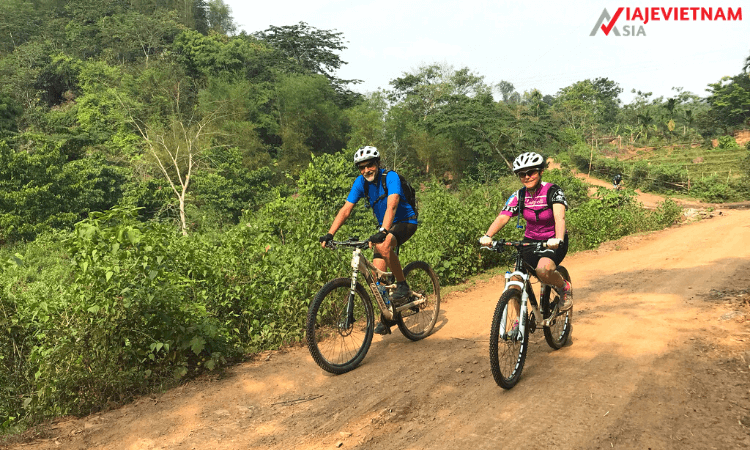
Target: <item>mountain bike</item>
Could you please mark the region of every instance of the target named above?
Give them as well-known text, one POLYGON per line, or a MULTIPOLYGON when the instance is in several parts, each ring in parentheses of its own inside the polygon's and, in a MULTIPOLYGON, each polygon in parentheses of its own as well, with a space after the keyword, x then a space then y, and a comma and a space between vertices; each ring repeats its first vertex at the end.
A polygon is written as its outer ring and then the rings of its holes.
POLYGON ((352 370, 358 366, 368 351, 373 337, 375 323, 371 295, 374 299, 387 325, 396 324, 404 336, 413 341, 427 337, 434 328, 439 313, 440 299, 440 288, 437 275, 425 261, 414 261, 405 266, 403 271, 411 292, 405 304, 395 307, 389 299, 396 286, 392 273, 379 270, 362 254, 362 250, 369 247, 368 242, 351 238, 346 241, 331 241, 326 248, 353 248, 351 263, 352 273, 350 278, 337 278, 328 282, 318 291, 309 307, 306 323, 306 337, 308 348, 314 360, 323 370, 335 374, 342 374, 352 370), (368 290, 357 281, 360 275, 366 279, 368 290))
MULTIPOLYGON (((507 247, 513 246, 516 250, 514 271, 505 273, 505 287, 494 311, 490 334, 490 363, 493 376, 497 384, 505 389, 510 389, 517 384, 524 366, 529 342, 529 334, 536 331, 538 324, 542 326, 545 338, 549 346, 556 350, 564 346, 568 340, 572 329, 572 309, 559 311, 561 300, 552 286, 541 283, 539 305, 530 279, 532 275, 536 276, 534 269, 523 262, 521 251, 524 247, 535 246, 539 249, 546 247, 545 243, 535 243, 499 240, 492 242, 491 246, 484 249, 501 252, 507 247), (511 279, 519 277, 521 281, 511 279)), ((569 282, 571 278, 566 268, 559 264, 556 270, 569 282)))

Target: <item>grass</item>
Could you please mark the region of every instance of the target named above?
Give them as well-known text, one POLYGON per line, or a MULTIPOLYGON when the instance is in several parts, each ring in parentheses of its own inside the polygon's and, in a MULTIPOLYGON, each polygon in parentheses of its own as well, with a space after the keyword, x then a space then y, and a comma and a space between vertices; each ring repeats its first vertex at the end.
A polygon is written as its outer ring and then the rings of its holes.
POLYGON ((748 150, 742 149, 729 149, 694 147, 696 148, 674 148, 670 146, 653 149, 649 151, 640 151, 634 157, 622 162, 626 164, 637 161, 646 161, 652 166, 656 165, 687 170, 690 179, 697 179, 713 175, 732 177, 742 176, 742 172, 738 169, 743 159, 747 157, 748 150), (696 162, 699 158, 703 158, 701 162, 696 162))

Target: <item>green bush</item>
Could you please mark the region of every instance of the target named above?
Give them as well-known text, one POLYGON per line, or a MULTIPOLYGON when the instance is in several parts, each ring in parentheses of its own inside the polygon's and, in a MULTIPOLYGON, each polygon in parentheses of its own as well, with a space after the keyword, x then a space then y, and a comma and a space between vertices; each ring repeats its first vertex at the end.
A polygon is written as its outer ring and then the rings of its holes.
POLYGON ((570 236, 570 250, 574 252, 594 248, 604 242, 622 237, 631 234, 659 229, 670 226, 678 220, 682 213, 681 208, 673 201, 668 199, 663 202, 653 211, 646 210, 636 201, 634 192, 630 190, 616 191, 599 187, 596 197, 569 212, 566 221, 570 236))
POLYGON ((733 136, 726 135, 718 137, 718 149, 739 149, 740 147, 733 136))
POLYGON ((101 155, 68 162, 59 145, 41 136, 25 135, 31 148, 19 151, 11 148, 4 141, 0 141, 0 243, 33 239, 38 233, 54 229, 71 229, 74 223, 83 218, 91 211, 108 209, 117 203, 122 194, 120 186, 126 178, 125 170, 106 164, 101 155))

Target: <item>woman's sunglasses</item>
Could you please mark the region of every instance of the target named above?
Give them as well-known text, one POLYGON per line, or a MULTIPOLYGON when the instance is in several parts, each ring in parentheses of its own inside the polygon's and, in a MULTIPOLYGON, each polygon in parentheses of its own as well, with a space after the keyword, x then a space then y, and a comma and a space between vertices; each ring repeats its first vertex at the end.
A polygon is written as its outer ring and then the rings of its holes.
POLYGON ((517 172, 518 177, 521 178, 533 176, 534 174, 538 172, 538 169, 532 169, 530 170, 517 172))

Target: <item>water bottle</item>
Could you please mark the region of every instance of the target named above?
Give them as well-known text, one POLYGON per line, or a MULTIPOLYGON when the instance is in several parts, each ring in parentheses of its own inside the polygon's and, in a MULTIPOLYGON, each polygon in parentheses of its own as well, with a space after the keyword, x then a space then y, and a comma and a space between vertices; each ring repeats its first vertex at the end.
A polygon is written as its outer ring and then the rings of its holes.
POLYGON ((376 282, 378 290, 383 298, 386 305, 390 305, 390 300, 388 296, 387 290, 378 280, 377 284, 376 282))

